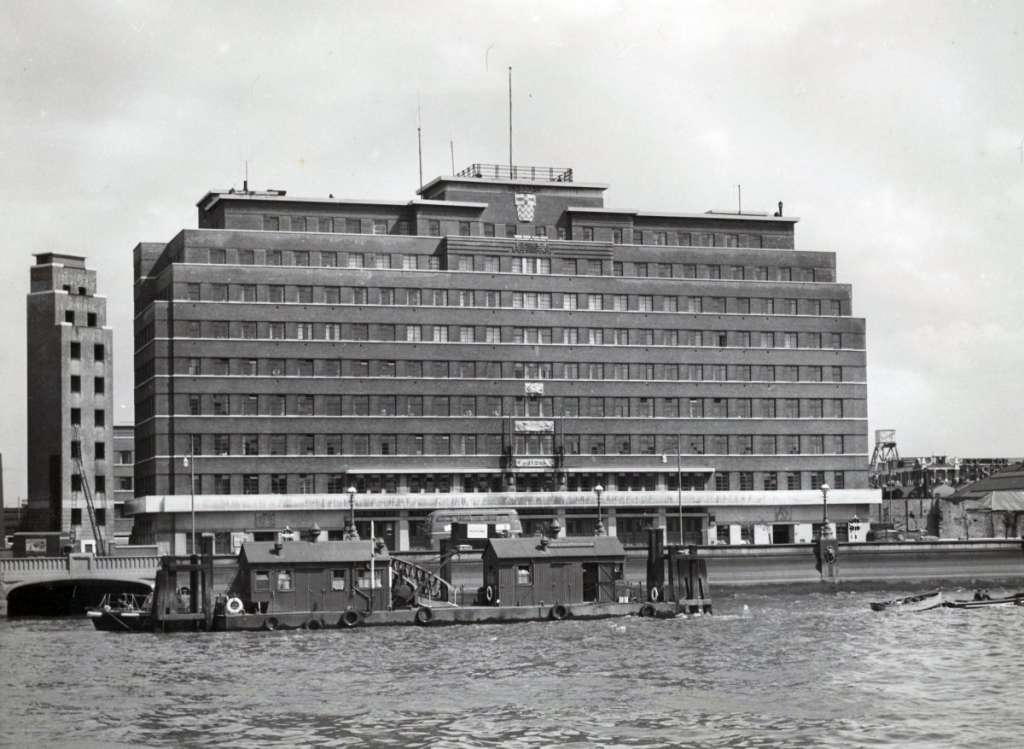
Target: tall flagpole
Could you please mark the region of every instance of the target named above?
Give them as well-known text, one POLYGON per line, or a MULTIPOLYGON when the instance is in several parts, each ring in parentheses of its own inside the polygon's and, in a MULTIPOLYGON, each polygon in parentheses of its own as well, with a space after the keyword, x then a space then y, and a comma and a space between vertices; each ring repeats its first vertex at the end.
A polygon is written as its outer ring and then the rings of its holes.
POLYGON ((512 129, 512 67, 508 66, 508 101, 509 123, 509 158, 510 178, 512 178, 513 164, 512 137, 513 130, 512 129))

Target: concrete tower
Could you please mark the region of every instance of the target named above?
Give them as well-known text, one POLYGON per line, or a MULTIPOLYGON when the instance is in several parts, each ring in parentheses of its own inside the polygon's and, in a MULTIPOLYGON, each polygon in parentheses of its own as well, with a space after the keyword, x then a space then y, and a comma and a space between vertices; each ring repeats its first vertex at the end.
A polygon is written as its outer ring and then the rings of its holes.
POLYGON ((31 269, 31 285, 27 300, 28 479, 28 525, 34 530, 60 531, 74 542, 98 538, 107 540, 106 528, 113 504, 112 437, 112 330, 106 326, 106 298, 96 294, 96 272, 85 267, 85 257, 52 253, 35 254, 36 263, 31 269))

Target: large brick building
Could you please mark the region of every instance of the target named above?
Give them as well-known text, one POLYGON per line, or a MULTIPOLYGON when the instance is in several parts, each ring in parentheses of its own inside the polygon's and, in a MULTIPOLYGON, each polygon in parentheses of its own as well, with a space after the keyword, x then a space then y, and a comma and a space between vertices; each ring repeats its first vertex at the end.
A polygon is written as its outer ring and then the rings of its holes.
POLYGON ((112 435, 112 330, 106 326, 106 297, 96 294, 96 272, 87 268, 83 257, 56 253, 35 254, 36 264, 31 267, 27 311, 28 502, 26 530, 62 532, 73 542, 95 541, 97 535, 106 540, 113 502, 112 435), (90 514, 88 498, 92 498, 94 512, 90 514))
POLYGON ((603 523, 627 542, 641 540, 648 521, 659 520, 671 538, 729 542, 800 541, 822 515, 820 484, 829 483, 832 520, 864 516, 879 492, 868 489, 864 319, 853 317, 850 286, 836 282, 834 253, 794 251, 795 218, 769 214, 659 213, 604 208, 604 184, 574 182, 571 170, 475 165, 456 176, 436 178, 408 202, 296 198, 279 191, 210 191, 198 203, 199 229, 182 231, 168 242, 135 247, 136 426, 135 541, 187 549, 193 505, 199 532, 215 532, 219 552, 283 528, 319 527, 330 537, 342 533, 351 485, 361 534, 372 518, 392 549, 426 545, 426 513, 442 507, 516 507, 527 533, 556 517, 570 534, 591 532, 597 520, 595 487, 602 486, 603 523))

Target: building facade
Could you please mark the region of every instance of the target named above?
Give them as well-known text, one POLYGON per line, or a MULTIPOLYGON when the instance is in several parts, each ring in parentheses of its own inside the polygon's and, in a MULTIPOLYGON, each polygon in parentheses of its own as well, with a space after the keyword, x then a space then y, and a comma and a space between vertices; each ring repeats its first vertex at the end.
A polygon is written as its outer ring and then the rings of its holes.
POLYGON ((277 529, 318 526, 329 536, 340 534, 351 501, 364 538, 371 522, 393 550, 423 547, 428 512, 445 507, 517 507, 527 534, 556 517, 569 535, 592 532, 598 520, 625 542, 643 543, 646 524, 659 521, 671 540, 739 542, 801 541, 823 514, 821 484, 828 484, 830 519, 864 517, 879 493, 868 488, 864 320, 853 316, 851 287, 836 281, 834 253, 794 250, 795 218, 779 214, 659 213, 605 208, 602 184, 574 182, 571 170, 475 165, 456 176, 436 178, 407 203, 293 197, 281 191, 211 191, 198 202, 199 229, 182 231, 168 243, 135 247, 136 452, 134 516, 137 542, 188 548, 193 513, 200 532, 216 533, 218 552, 236 549, 243 539, 265 539, 277 529))
POLYGON ((113 452, 112 457, 113 487, 113 518, 112 537, 120 546, 130 543, 132 520, 125 512, 126 504, 134 498, 134 426, 130 424, 120 424, 113 427, 113 452))
POLYGON ((96 294, 96 272, 87 268, 83 257, 53 253, 36 254, 36 264, 31 267, 30 288, 27 301, 28 486, 27 530, 59 532, 81 548, 92 548, 98 538, 105 541, 113 505, 112 437, 112 331, 106 324, 106 297, 96 294))

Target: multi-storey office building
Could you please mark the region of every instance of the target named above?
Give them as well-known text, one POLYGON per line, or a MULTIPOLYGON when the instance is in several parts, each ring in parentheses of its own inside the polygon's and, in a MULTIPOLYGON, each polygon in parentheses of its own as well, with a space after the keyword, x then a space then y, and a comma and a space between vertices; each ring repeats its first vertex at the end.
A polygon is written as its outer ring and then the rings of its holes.
POLYGON ((95 540, 97 534, 106 540, 109 511, 113 504, 112 441, 112 330, 106 326, 106 297, 96 294, 96 272, 87 268, 83 257, 53 253, 36 254, 36 264, 32 266, 27 304, 28 523, 30 530, 58 531, 77 541, 95 540), (91 496, 94 512, 90 519, 87 494, 91 496))
POLYGON ((194 506, 199 532, 216 532, 219 550, 287 526, 341 534, 351 485, 362 535, 372 518, 393 549, 423 546, 427 512, 443 507, 517 507, 527 533, 556 516, 569 534, 593 532, 600 486, 604 526, 627 541, 640 541, 647 523, 659 520, 671 539, 768 542, 802 540, 822 514, 821 484, 830 484, 831 519, 864 516, 879 493, 868 489, 864 321, 852 316, 851 288, 836 282, 834 253, 794 251, 794 218, 779 214, 666 214, 604 208, 605 185, 573 182, 571 170, 474 166, 457 176, 437 178, 404 203, 290 197, 281 191, 210 192, 199 201, 199 230, 184 230, 168 243, 136 247, 136 498, 131 504, 138 542, 186 546, 194 506))

